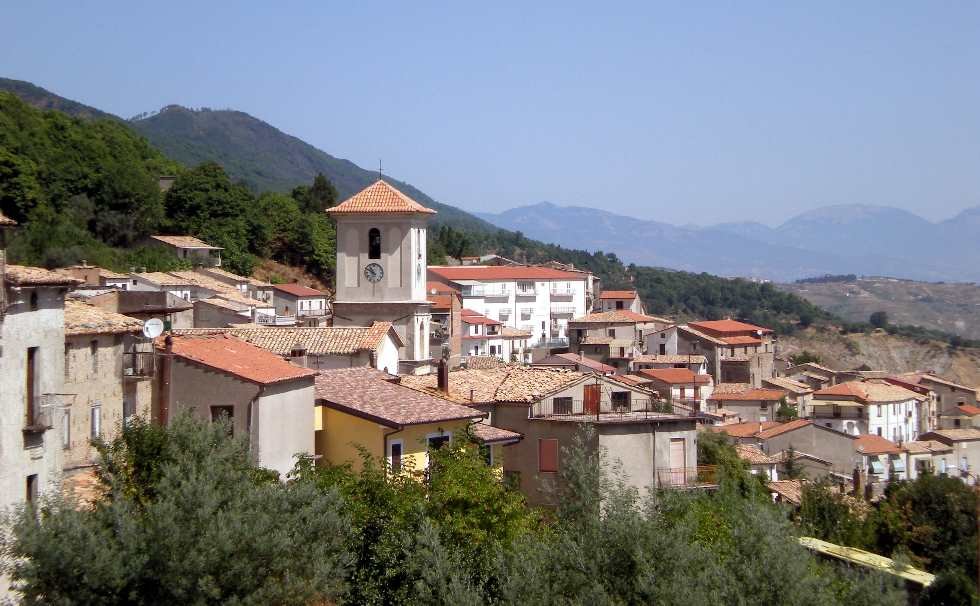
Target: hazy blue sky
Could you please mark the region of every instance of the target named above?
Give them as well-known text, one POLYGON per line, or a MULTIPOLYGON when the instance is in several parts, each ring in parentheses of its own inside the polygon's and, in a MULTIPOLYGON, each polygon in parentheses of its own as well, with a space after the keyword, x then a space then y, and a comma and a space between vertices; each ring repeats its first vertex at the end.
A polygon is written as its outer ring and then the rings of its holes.
POLYGON ((171 103, 243 110, 336 155, 372 169, 382 157, 387 173, 411 182, 439 200, 469 209, 494 210, 541 201, 594 206, 621 213, 679 223, 757 220, 772 224, 818 205, 850 203, 893 205, 939 220, 980 202, 980 2, 778 2, 587 4, 478 3, 266 2, 44 2, 7 2, 0 18, 0 75, 29 80, 60 94, 126 117, 171 103))

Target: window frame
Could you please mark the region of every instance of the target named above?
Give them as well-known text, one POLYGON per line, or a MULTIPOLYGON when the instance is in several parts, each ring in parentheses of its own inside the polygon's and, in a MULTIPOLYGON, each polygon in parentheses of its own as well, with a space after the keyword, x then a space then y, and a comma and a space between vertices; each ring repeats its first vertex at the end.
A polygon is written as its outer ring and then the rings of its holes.
POLYGON ((373 227, 368 230, 368 258, 372 260, 377 260, 381 259, 382 245, 382 237, 380 229, 376 227, 373 227))
POLYGON ((95 400, 90 406, 90 439, 99 439, 102 435, 101 400, 95 400))
POLYGON ((560 452, 560 446, 558 438, 538 438, 537 459, 538 457, 537 465, 538 473, 558 473, 560 468, 559 456, 560 452), (554 469, 544 469, 542 465, 542 448, 545 443, 554 444, 554 469))
POLYGON ((388 443, 386 455, 389 470, 394 474, 400 473, 404 467, 405 450, 404 449, 404 441, 401 437, 397 439, 389 440, 388 443), (398 446, 398 464, 396 468, 394 456, 394 447, 398 446))

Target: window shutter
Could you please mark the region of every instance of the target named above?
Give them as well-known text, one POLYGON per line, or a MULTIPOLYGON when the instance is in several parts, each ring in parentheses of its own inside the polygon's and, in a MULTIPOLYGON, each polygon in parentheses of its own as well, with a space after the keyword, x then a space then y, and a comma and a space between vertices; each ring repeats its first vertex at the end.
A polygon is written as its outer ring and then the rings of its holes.
POLYGON ((558 472, 558 439, 539 439, 539 472, 558 472))

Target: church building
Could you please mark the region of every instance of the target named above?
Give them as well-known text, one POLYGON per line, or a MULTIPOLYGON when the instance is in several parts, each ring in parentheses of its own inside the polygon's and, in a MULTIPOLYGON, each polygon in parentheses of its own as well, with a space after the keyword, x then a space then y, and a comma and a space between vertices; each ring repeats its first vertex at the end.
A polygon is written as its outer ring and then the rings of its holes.
POLYGON ((375 321, 390 321, 402 342, 399 374, 425 374, 430 372, 429 330, 431 305, 426 294, 427 259, 426 254, 426 226, 428 218, 436 212, 419 204, 381 179, 335 207, 325 210, 336 222, 336 289, 333 313, 333 326, 369 326, 375 321))

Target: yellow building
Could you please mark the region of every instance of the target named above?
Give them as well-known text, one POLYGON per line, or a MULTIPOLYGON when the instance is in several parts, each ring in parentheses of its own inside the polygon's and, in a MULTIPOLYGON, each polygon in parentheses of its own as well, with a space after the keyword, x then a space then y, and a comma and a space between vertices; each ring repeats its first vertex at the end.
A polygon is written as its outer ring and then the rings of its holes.
POLYGON ((364 367, 322 371, 316 378, 316 452, 322 463, 338 465, 351 463, 356 470, 362 467, 362 451, 378 461, 385 460, 393 471, 409 470, 424 471, 428 465, 428 451, 450 442, 463 430, 487 446, 488 462, 496 463, 501 457, 500 450, 503 444, 516 442, 522 437, 513 431, 502 434, 495 428, 483 427, 480 421, 487 415, 479 410, 401 386, 399 378, 374 369, 364 367))

